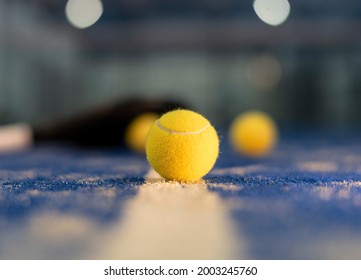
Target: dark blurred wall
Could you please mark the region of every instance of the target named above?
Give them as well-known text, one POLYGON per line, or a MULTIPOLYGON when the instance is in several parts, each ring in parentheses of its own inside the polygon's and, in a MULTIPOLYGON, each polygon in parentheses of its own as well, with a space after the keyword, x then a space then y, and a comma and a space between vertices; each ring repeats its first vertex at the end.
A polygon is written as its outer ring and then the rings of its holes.
POLYGON ((68 24, 64 14, 65 0, 42 0, 32 1, 2 0, 0 5, 0 122, 25 121, 35 121, 72 114, 78 111, 117 99, 124 100, 132 93, 136 92, 145 97, 180 98, 188 102, 201 112, 207 114, 216 124, 225 125, 239 112, 249 109, 264 109, 286 126, 298 125, 344 127, 361 124, 361 113, 358 107, 361 100, 361 54, 361 1, 323 1, 300 0, 291 2, 291 15, 283 25, 276 27, 269 26, 260 20, 253 11, 252 1, 216 0, 179 1, 155 0, 130 0, 104 1, 104 14, 94 26, 80 31, 68 24))

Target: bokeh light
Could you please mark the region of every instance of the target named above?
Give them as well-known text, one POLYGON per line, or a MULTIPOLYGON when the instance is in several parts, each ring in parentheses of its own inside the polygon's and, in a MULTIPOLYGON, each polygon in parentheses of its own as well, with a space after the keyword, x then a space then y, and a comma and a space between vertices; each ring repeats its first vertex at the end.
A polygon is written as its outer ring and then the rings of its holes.
POLYGON ((270 25, 275 26, 279 25, 285 22, 289 15, 291 10, 289 2, 286 0, 254 0, 253 5, 255 11, 259 18, 266 23, 270 25))
POLYGON ((246 72, 248 82, 255 88, 261 90, 271 90, 276 87, 279 83, 281 79, 282 73, 281 65, 278 59, 272 55, 266 54, 262 54, 251 59, 247 65, 246 72))
POLYGON ((89 27, 98 21, 101 16, 103 12, 103 5, 101 0, 69 0, 66 5, 65 11, 66 17, 69 23, 73 26, 77 28, 82 29, 89 27))

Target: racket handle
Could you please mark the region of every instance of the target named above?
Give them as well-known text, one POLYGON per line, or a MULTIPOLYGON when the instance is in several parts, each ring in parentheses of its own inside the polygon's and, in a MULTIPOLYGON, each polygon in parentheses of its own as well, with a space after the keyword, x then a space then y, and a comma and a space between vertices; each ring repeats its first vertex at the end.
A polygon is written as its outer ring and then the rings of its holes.
POLYGON ((6 152, 10 152, 27 148, 33 144, 33 131, 31 126, 27 124, 23 123, 18 123, 14 124, 0 126, 0 153, 6 152))
POLYGON ((69 118, 33 127, 33 137, 35 143, 44 142, 64 142, 81 146, 96 147, 106 147, 125 146, 124 139, 125 130, 130 122, 137 116, 144 113, 153 113, 162 114, 170 110, 178 108, 188 108, 185 104, 179 102, 168 100, 155 100, 134 99, 103 106, 91 111, 85 112, 69 118))

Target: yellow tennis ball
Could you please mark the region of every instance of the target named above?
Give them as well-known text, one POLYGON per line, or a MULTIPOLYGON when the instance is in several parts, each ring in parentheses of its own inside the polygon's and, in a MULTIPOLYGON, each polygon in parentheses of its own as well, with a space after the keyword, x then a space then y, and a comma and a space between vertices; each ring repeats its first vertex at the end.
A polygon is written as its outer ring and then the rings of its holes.
POLYGON ((250 111, 238 116, 233 122, 231 126, 229 136, 232 146, 239 152, 244 155, 251 157, 261 157, 266 155, 273 149, 277 142, 278 134, 276 125, 272 118, 263 112, 255 111, 250 111))
POLYGON ((147 158, 151 166, 165 179, 181 181, 194 181, 198 180, 204 176, 211 170, 215 163, 219 152, 219 142, 217 133, 208 120, 201 115, 192 111, 186 110, 175 110, 165 114, 158 120, 153 125, 149 131, 146 146, 146 152, 147 158))
POLYGON ((128 126, 125 132, 125 142, 128 147, 136 152, 145 153, 145 147, 147 135, 149 130, 153 124, 159 117, 156 113, 144 113, 135 118, 128 126))

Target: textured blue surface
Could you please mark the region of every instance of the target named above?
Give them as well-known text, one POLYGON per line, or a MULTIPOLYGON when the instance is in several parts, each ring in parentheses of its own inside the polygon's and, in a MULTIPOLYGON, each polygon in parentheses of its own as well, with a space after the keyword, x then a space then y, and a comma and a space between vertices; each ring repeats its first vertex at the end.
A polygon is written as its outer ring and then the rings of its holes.
POLYGON ((134 186, 144 183, 144 175, 149 169, 144 158, 116 151, 106 151, 98 152, 55 147, 49 148, 39 147, 29 151, 1 156, 0 161, 0 171, 1 197, 0 214, 7 218, 21 218, 33 212, 43 208, 60 209, 66 211, 80 211, 86 214, 93 215, 105 218, 114 214, 111 207, 97 209, 100 197, 94 195, 97 190, 104 188, 114 188, 118 191, 115 201, 119 202, 135 192, 134 186), (71 194, 63 198, 57 194, 67 191, 71 194))
MULTIPOLYGON (((222 144, 220 157, 214 169, 206 176, 204 184, 207 190, 193 201, 194 195, 188 196, 193 206, 182 208, 187 202, 175 199, 169 206, 164 200, 164 196, 152 196, 139 190, 156 186, 158 192, 163 195, 164 189, 159 192, 158 184, 172 191, 173 185, 158 179, 149 182, 149 166, 143 156, 117 150, 93 151, 64 147, 44 146, 0 156, 0 259, 39 258, 139 258, 227 258, 272 259, 361 259, 361 142, 358 136, 336 137, 330 136, 323 137, 290 138, 281 142, 273 154, 263 159, 253 160, 244 158, 232 151, 226 143, 222 144), (197 240, 182 240, 169 229, 176 218, 186 234, 195 225, 190 221, 189 226, 185 221, 193 211, 198 223, 204 222, 203 231, 198 234, 216 233, 214 239, 202 245, 211 250, 207 255, 199 254, 205 248, 192 246, 185 252, 167 244, 165 253, 142 254, 149 248, 141 242, 157 243, 157 236, 169 236, 169 243, 200 244, 197 240), (108 234, 114 239, 122 239, 118 254, 108 254, 93 248, 98 241, 111 239, 108 234), (143 232, 142 225, 154 217, 154 228, 148 227, 144 233, 146 241, 130 232, 138 227, 143 232), (124 245, 132 242, 143 244, 136 251, 124 245), (220 211, 227 221, 227 226, 223 225, 222 219, 213 216, 220 211), (197 202, 212 215, 193 207, 197 202), (187 216, 180 213, 182 209, 187 209, 187 216), (176 217, 172 216, 176 209, 180 209, 176 217), (128 221, 123 223, 124 210, 128 221), (216 246, 217 241, 223 246, 224 250, 216 246), (235 252, 226 249, 236 247, 235 252), (229 227, 226 231, 219 227, 229 227), (168 217, 171 222, 166 226, 168 217), (118 225, 114 232, 114 225, 118 225)), ((166 196, 168 201, 174 196, 166 196)))

